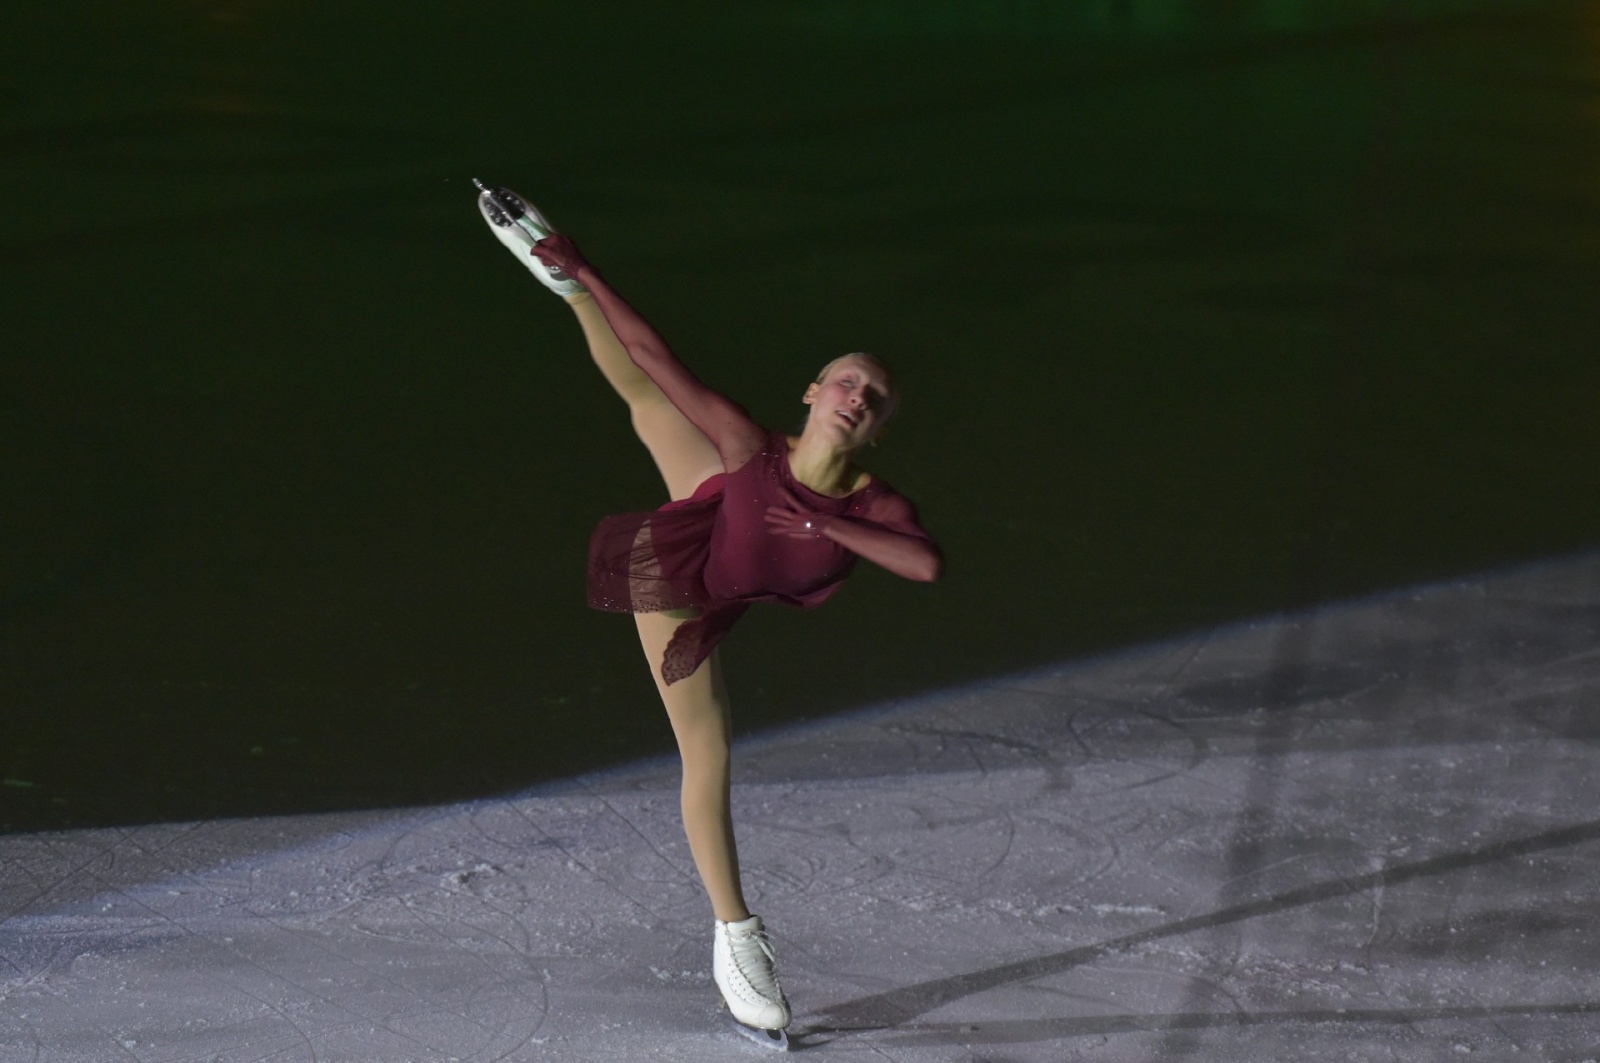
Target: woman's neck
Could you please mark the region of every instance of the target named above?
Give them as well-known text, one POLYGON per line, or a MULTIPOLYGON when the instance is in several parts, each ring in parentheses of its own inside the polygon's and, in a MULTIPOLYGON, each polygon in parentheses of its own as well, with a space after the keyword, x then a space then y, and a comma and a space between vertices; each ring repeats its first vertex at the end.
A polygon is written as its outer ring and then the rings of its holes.
POLYGON ((790 471, 796 481, 816 492, 827 496, 841 497, 856 491, 861 475, 851 462, 852 452, 831 446, 826 441, 808 437, 803 434, 797 438, 790 437, 789 463, 790 471))

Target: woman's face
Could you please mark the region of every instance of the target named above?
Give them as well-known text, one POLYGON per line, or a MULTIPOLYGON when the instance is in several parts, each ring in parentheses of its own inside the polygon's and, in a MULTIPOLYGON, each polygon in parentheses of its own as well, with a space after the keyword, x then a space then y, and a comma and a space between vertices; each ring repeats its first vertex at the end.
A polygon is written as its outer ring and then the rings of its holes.
POLYGON ((807 422, 807 429, 827 432, 841 445, 853 449, 869 442, 884 425, 893 411, 893 385, 886 371, 869 359, 846 356, 831 364, 820 379, 807 388, 802 402, 812 407, 807 422))

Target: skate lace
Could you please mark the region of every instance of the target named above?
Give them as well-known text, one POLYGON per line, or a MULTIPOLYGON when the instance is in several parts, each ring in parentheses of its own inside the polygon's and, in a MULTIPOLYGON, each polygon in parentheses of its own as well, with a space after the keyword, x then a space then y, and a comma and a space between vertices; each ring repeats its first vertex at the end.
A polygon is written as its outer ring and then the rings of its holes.
POLYGON ((730 935, 729 941, 732 958, 738 971, 757 993, 771 1000, 781 1000, 783 995, 775 974, 775 951, 764 931, 754 931, 746 934, 730 935))

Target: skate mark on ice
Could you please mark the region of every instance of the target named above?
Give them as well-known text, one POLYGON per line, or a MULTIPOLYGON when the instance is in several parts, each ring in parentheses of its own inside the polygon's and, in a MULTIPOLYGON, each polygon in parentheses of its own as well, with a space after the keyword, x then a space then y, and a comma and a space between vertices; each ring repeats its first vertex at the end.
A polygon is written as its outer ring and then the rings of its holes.
POLYGON ((1600 819, 1564 828, 1346 878, 1328 880, 1163 924, 1116 938, 1034 958, 999 965, 985 970, 931 980, 821 1008, 817 1014, 844 1028, 880 1028, 897 1026, 946 1004, 999 987, 1061 973, 1144 943, 1266 916, 1360 893, 1381 886, 1391 886, 1530 855, 1600 840, 1600 819))
POLYGON ((961 1044, 965 1046, 1037 1043, 1075 1037, 1304 1023, 1408 1025, 1434 1021, 1600 1015, 1600 1002, 1376 1009, 1337 1009, 1259 1012, 1216 1012, 1149 1014, 1121 1014, 1029 1020, 997 1020, 972 1023, 918 1023, 902 1028, 891 1040, 896 1047, 961 1044))
POLYGON ((934 738, 943 744, 952 740, 961 741, 963 750, 981 775, 988 776, 994 769, 986 763, 978 749, 989 747, 1013 751, 1036 763, 1045 771, 1050 780, 1050 789, 1056 789, 1058 784, 1070 790, 1070 777, 1065 775, 1065 766, 1047 746, 1008 737, 1002 734, 919 723, 886 725, 879 728, 882 733, 904 735, 920 735, 934 738))
MULTIPOLYGON (((228 953, 262 976, 266 984, 289 988, 298 1001, 319 1001, 351 1016, 345 1027, 360 1022, 375 1026, 424 1050, 431 1050, 431 1046, 396 1028, 383 1016, 362 1014, 351 1009, 344 1003, 263 963, 241 948, 218 945, 212 935, 191 926, 187 920, 175 919, 155 909, 135 894, 116 890, 110 891, 149 913, 156 922, 170 926, 182 935, 228 953)), ((405 983, 363 964, 353 962, 337 950, 315 939, 314 935, 299 933, 279 920, 257 912, 248 912, 251 920, 268 925, 311 946, 328 957, 355 967, 376 981, 386 983, 401 991, 407 991, 405 983)), ((317 1057, 311 1033, 279 1005, 239 981, 214 976, 232 990, 254 1001, 277 1017, 293 1032, 292 1036, 304 1043, 314 1061, 317 1057)), ((433 1006, 430 1010, 443 1011, 470 1024, 482 1026, 469 1016, 452 1008, 433 1006)), ((261 1059, 281 1054, 288 1049, 277 1048, 261 1059)), ((331 1031, 325 1027, 317 1032, 320 1037, 331 1031)), ((119 1049, 124 1049, 120 1040, 112 1039, 119 1049)))
MULTIPOLYGON (((309 1054, 312 1063, 317 1063, 318 1057, 314 1041, 306 1029, 280 1006, 258 994, 235 984, 234 989, 257 1001, 275 1015, 292 1031, 294 1038, 301 1042, 309 1054)), ((273 1055, 281 1054, 288 1049, 281 1049, 268 1054, 273 1055)))
MULTIPOLYGON (((816 869, 809 877, 804 892, 805 896, 813 900, 854 892, 878 882, 895 871, 893 861, 863 844, 851 835, 852 826, 846 821, 810 826, 797 822, 760 824, 769 841, 797 835, 799 842, 787 848, 778 847, 787 856, 813 842, 812 848, 825 851, 822 858, 805 857, 807 865, 816 869), (854 861, 828 854, 825 847, 841 844, 845 852, 854 855, 854 861)), ((769 878, 775 881, 783 880, 770 869, 774 857, 766 861, 751 861, 755 865, 749 873, 754 879, 769 878)), ((753 855, 761 838, 754 835, 748 847, 753 855)))
MULTIPOLYGON (((31 1050, 26 1063, 39 1063, 42 1058, 43 1043, 38 1030, 31 1022, 19 1019, 18 1024, 22 1027, 31 1050)), ((5 1027, 0 1024, 0 1033, 5 1033, 5 1027)))
MULTIPOLYGON (((194 924, 214 921, 232 898, 226 891, 213 890, 203 878, 197 884, 215 900, 214 910, 196 917, 178 918, 161 911, 142 899, 138 892, 119 890, 107 891, 150 914, 153 924, 170 926, 183 936, 226 954, 261 976, 254 989, 236 979, 217 977, 222 984, 276 1016, 316 1058, 313 1040, 358 1025, 374 1026, 426 1052, 432 1047, 394 1026, 392 1021, 409 1013, 405 1010, 384 1014, 365 1014, 295 978, 256 959, 248 950, 230 944, 228 937, 219 942, 217 928, 199 929, 194 924), (350 1018, 341 1023, 321 1022, 309 1029, 263 993, 267 987, 288 989, 293 1000, 328 1004, 350 1018)), ((236 905, 250 923, 267 927, 312 949, 323 957, 361 972, 372 984, 382 984, 417 1001, 405 982, 369 965, 355 960, 302 926, 303 919, 277 917, 250 907, 251 889, 236 905)), ((447 1014, 481 1030, 485 1025, 464 1011, 427 1002, 426 1012, 447 1014)), ((401 903, 416 920, 416 916, 407 898, 400 896, 401 903)), ((393 856, 397 844, 386 846, 385 861, 393 856)), ((267 1055, 279 1055, 291 1049, 280 1047, 267 1055)), ((348 903, 333 910, 334 914, 348 908, 348 903)), ((326 918, 330 912, 317 912, 318 918, 326 918)), ((510 983, 493 971, 500 982, 510 983)))
MULTIPOLYGON (((455 954, 485 970, 489 977, 488 984, 500 984, 514 991, 522 989, 525 983, 509 978, 485 956, 451 934, 447 928, 430 918, 436 914, 417 906, 409 897, 401 896, 401 904, 417 923, 429 931, 455 954)), ((444 924, 458 925, 497 941, 505 947, 505 954, 514 958, 532 974, 533 964, 526 951, 526 941, 521 947, 491 929, 445 913, 437 913, 444 924)), ((462 1020, 483 1029, 488 1028, 469 1015, 451 1010, 462 1020)), ((529 1034, 530 1038, 546 1020, 546 1010, 541 1007, 538 1018, 529 1034)), ((480 984, 473 989, 475 994, 482 992, 486 984, 480 984)), ((541 997, 545 995, 545 987, 540 980, 541 997)), ((508 1022, 500 1024, 502 1031, 509 1026, 508 1022)), ((495 910, 493 905, 484 905, 491 910, 495 910)))
MULTIPOLYGON (((53 839, 44 839, 36 862, 31 861, 12 863, 34 882, 33 890, 21 899, 8 905, 6 911, 0 914, 0 925, 27 912, 60 888, 80 885, 86 872, 94 865, 109 861, 103 872, 115 870, 125 844, 129 844, 128 829, 118 829, 108 844, 97 846, 85 855, 67 857, 64 865, 56 854, 61 845, 53 839), (47 865, 42 873, 37 865, 47 865)), ((196 824, 174 838, 169 844, 198 830, 207 824, 196 824)))
POLYGON ((586 787, 586 792, 600 802, 616 820, 622 823, 660 862, 662 866, 670 870, 682 883, 692 885, 697 882, 697 878, 665 852, 649 834, 642 830, 607 797, 602 793, 592 788, 586 787))
POLYGON ((565 857, 571 867, 582 870, 594 883, 620 898, 631 906, 658 920, 663 919, 662 914, 618 887, 619 886, 543 829, 526 810, 514 801, 507 804, 545 843, 553 847, 565 857))
POLYGON ((968 884, 986 879, 1001 868, 1010 857, 1014 849, 1016 834, 1016 822, 1011 812, 1001 812, 1004 828, 1004 844, 1000 852, 991 860, 987 866, 977 873, 976 878, 968 880, 968 884))
POLYGON ((1130 721, 1145 720, 1171 732, 1169 737, 1190 746, 1187 756, 1162 747, 1162 766, 1158 773, 1100 791, 1135 789, 1193 773, 1212 758, 1211 742, 1203 730, 1193 725, 1204 720, 1179 720, 1163 707, 1175 696, 1170 682, 1151 683, 1139 697, 1128 697, 1126 691, 1087 694, 1080 691, 1052 691, 1021 685, 1007 685, 1003 689, 1012 702, 1020 700, 1037 711, 1043 707, 1060 714, 1059 735, 1052 734, 1053 743, 1040 751, 1054 782, 1069 790, 1077 784, 1067 772, 1071 751, 1075 750, 1084 765, 1151 762, 1134 751, 1148 744, 1168 741, 1130 727, 1130 721), (1164 766, 1175 757, 1177 766, 1164 766))

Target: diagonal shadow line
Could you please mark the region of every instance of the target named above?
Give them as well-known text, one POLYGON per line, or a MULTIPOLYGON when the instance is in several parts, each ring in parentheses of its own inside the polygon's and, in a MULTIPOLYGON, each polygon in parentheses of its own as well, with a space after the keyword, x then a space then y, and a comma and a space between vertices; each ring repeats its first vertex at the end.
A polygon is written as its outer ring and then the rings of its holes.
POLYGON ((1178 1029, 1194 1030, 1296 1023, 1319 1024, 1371 1024, 1404 1025, 1430 1021, 1541 1017, 1600 1014, 1600 1002, 1376 1009, 1329 1009, 1259 1012, 1120 1014, 1034 1020, 1009 1020, 969 1023, 917 1024, 889 1042, 898 1046, 963 1044, 967 1046, 1028 1043, 1055 1040, 1069 1037, 1154 1032, 1178 1029))
POLYGON ((1253 901, 1178 920, 1109 940, 965 974, 935 979, 847 1001, 819 1010, 818 1017, 847 1026, 896 1026, 960 998, 1008 985, 1060 973, 1140 944, 1294 909, 1372 889, 1490 864, 1533 853, 1557 849, 1600 839, 1600 819, 1577 825, 1351 877, 1310 884, 1253 901))

